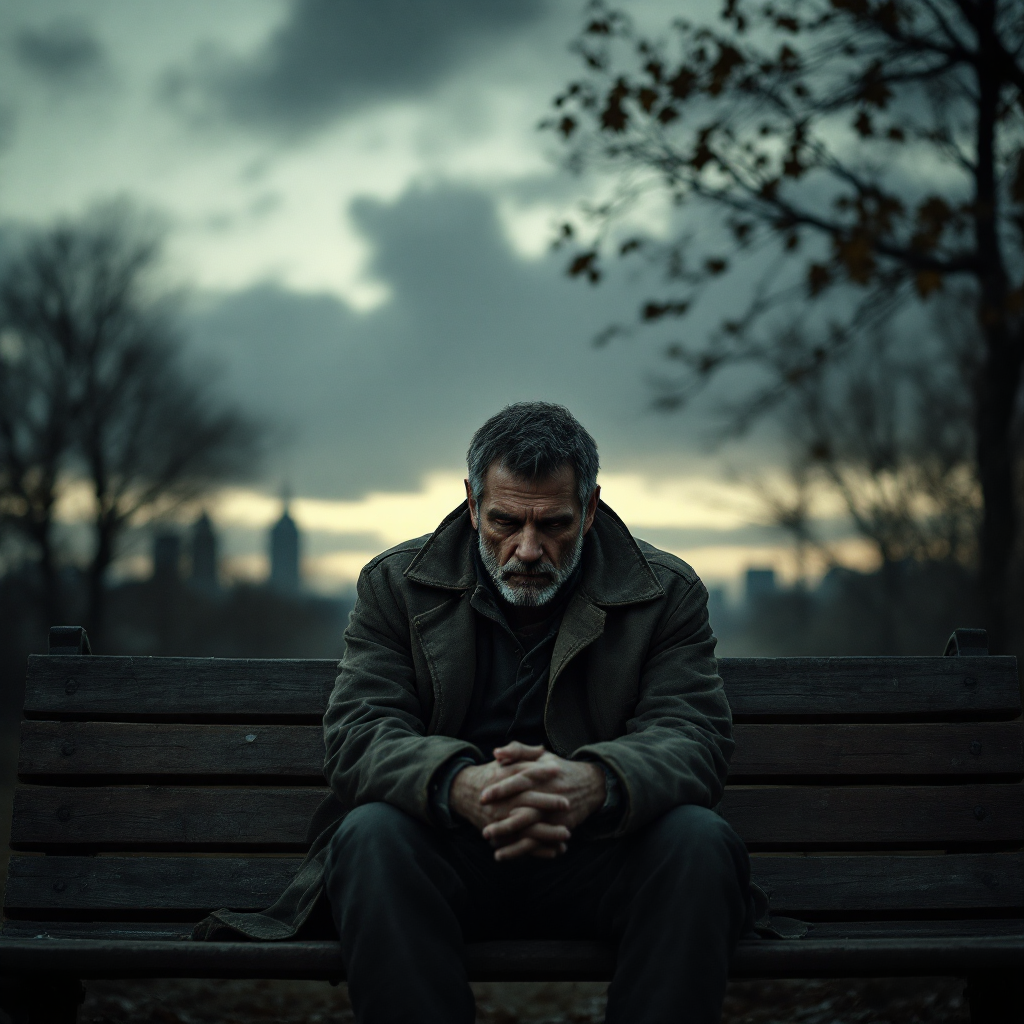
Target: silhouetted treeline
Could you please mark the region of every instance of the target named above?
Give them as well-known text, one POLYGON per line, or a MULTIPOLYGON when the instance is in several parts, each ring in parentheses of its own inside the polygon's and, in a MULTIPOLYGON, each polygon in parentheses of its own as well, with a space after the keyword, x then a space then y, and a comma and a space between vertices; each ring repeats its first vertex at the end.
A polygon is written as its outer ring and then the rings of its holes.
POLYGON ((712 625, 719 640, 719 656, 940 655, 954 628, 981 622, 982 606, 971 571, 953 562, 922 562, 909 560, 888 564, 876 572, 867 574, 841 568, 832 570, 815 590, 799 587, 756 595, 739 609, 714 600, 710 608, 712 625))

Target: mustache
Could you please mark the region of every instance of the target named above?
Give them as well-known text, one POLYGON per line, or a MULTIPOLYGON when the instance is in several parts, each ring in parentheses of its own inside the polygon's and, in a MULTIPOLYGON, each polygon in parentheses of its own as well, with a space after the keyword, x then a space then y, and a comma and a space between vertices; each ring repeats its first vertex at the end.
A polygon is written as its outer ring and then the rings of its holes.
POLYGON ((512 575, 549 577, 557 574, 557 569, 551 562, 537 563, 529 563, 513 558, 504 564, 500 570, 501 577, 505 579, 512 575))

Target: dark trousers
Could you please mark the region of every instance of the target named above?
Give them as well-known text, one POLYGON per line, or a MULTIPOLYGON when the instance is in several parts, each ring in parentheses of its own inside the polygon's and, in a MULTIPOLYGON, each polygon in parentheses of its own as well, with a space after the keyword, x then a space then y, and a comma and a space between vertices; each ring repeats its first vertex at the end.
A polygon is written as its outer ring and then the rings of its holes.
POLYGON ((712 1024, 719 1021, 730 959, 748 913, 749 862, 743 843, 723 818, 702 807, 682 805, 623 840, 572 841, 566 854, 554 860, 528 858, 498 863, 489 845, 468 825, 451 831, 428 826, 383 802, 356 807, 343 821, 332 840, 326 864, 327 892, 341 943, 353 1008, 360 1024, 471 1024, 475 1009, 463 959, 463 941, 499 938, 581 938, 610 940, 618 946, 617 964, 608 994, 607 1022, 712 1024))

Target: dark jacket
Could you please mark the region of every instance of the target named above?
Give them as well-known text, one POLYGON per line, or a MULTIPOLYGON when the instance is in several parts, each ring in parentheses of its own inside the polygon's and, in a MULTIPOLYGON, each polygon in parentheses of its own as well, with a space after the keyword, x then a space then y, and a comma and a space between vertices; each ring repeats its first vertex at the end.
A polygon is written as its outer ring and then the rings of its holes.
MULTIPOLYGON (((693 803, 712 808, 720 800, 733 746, 730 709, 717 670, 705 588, 691 568, 678 558, 633 538, 614 512, 602 502, 584 546, 580 580, 565 610, 552 656, 544 723, 552 750, 563 757, 599 759, 621 780, 627 809, 612 835, 626 835, 679 804, 693 803)), ((360 574, 357 600, 346 635, 347 647, 324 720, 326 752, 325 774, 333 794, 319 809, 310 828, 311 849, 295 879, 274 906, 258 915, 219 911, 196 927, 196 938, 230 938, 235 931, 259 939, 288 939, 320 917, 323 863, 330 838, 347 810, 366 802, 385 801, 429 823, 431 777, 447 760, 462 753, 480 761, 480 751, 457 737, 471 700, 475 663, 475 614, 469 602, 477 583, 472 554, 476 539, 465 503, 450 514, 431 535, 399 545, 373 559, 360 574)))

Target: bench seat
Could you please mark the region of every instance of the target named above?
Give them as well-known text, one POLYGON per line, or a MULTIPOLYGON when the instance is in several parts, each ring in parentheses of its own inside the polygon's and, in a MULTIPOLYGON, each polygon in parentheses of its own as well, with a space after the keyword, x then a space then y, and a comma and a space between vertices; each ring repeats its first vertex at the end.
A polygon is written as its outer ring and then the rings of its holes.
MULTIPOLYGON (((324 794, 322 719, 337 667, 329 661, 94 657, 81 630, 54 631, 53 654, 30 658, 0 945, 0 994, 19 1020, 72 1021, 80 979, 152 977, 343 979, 337 942, 197 943, 186 939, 194 923, 213 909, 258 910, 273 902, 302 862, 309 819, 324 794)), ((720 666, 736 722, 736 750, 721 809, 751 850, 752 876, 770 896, 773 914, 801 918, 811 926, 804 938, 743 940, 734 962, 734 977, 951 975, 967 977, 974 1024, 1021 1020, 1020 973, 1024 958, 1024 759, 1020 690, 1015 658, 986 656, 979 631, 957 631, 947 657, 722 659, 720 666)), ((481 980, 608 979, 614 951, 598 942, 539 941, 470 943, 466 954, 471 977, 481 980)))
MULTIPOLYGON (((0 937, 0 955, 5 972, 68 975, 78 978, 150 978, 319 979, 337 982, 345 979, 339 944, 333 941, 195 943, 165 925, 81 930, 77 939, 73 926, 46 931, 44 922, 18 932, 42 928, 35 936, 0 937)), ((1020 971, 1024 956, 1024 927, 1017 921, 972 922, 940 921, 912 924, 847 922, 816 925, 806 937, 792 940, 756 939, 741 941, 732 969, 732 977, 782 978, 795 977, 967 976, 981 972, 1020 971)), ((613 950, 600 942, 536 940, 474 943, 467 946, 467 964, 472 980, 609 980, 614 964, 613 950)))

